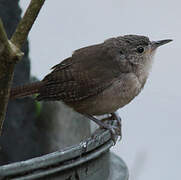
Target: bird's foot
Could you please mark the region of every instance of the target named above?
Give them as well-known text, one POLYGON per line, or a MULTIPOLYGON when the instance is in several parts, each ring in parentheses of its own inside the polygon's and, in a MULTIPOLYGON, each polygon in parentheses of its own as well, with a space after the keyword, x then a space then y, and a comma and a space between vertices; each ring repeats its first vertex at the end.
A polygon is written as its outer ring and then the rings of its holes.
POLYGON ((102 124, 104 125, 99 127, 109 130, 111 134, 111 138, 113 141, 115 146, 118 136, 120 136, 121 135, 120 128, 110 124, 104 123, 102 124))
POLYGON ((120 134, 119 135, 119 142, 121 140, 122 136, 122 122, 121 118, 117 112, 113 112, 115 113, 111 113, 111 117, 112 119, 117 121, 117 123, 119 130, 120 134))
POLYGON ((85 114, 87 115, 85 116, 92 120, 102 128, 109 130, 111 134, 111 138, 113 141, 115 146, 117 138, 117 137, 121 135, 121 133, 120 128, 113 125, 112 125, 105 123, 102 122, 94 117, 90 115, 85 114))

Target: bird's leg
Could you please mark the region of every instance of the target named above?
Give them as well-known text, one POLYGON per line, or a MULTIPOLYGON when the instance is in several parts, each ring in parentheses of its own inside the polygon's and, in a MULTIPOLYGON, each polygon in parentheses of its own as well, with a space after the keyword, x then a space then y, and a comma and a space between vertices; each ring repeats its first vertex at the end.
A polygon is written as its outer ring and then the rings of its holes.
POLYGON ((122 122, 121 118, 118 113, 119 112, 113 112, 115 113, 111 113, 113 120, 117 120, 118 125, 119 129, 119 133, 120 132, 119 134, 120 138, 119 140, 121 140, 122 136, 122 122))
POLYGON ((119 129, 119 135, 121 140, 122 135, 121 130, 122 125, 121 121, 122 121, 120 116, 119 116, 118 112, 114 112, 114 113, 109 114, 112 115, 103 119, 101 119, 101 122, 103 122, 111 120, 116 120, 117 121, 117 125, 119 129))
POLYGON ((86 117, 93 121, 101 127, 105 129, 108 129, 110 131, 111 135, 111 139, 113 140, 114 144, 116 144, 117 136, 120 135, 120 129, 118 127, 114 126, 113 126, 109 124, 104 123, 92 116, 88 114, 84 114, 86 117))

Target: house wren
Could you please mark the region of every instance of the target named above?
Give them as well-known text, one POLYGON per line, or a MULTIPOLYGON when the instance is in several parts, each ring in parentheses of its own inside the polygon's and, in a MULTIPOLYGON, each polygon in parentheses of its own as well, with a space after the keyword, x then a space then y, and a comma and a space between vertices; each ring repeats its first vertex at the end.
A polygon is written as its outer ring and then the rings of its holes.
POLYGON ((62 101, 67 105, 71 107, 76 111, 86 116, 104 128, 109 129, 113 135, 117 133, 119 128, 113 127, 96 119, 93 115, 111 114, 119 119, 114 112, 129 103, 132 99, 138 95, 143 88, 148 77, 151 66, 153 61, 153 57, 157 48, 171 41, 170 39, 158 41, 150 41, 148 37, 135 35, 125 35, 109 39, 100 44, 94 45, 76 50, 71 57, 64 60, 52 68, 52 72, 46 76, 42 81, 14 88, 11 90, 10 99, 21 97, 38 93, 37 100, 52 101, 62 101))

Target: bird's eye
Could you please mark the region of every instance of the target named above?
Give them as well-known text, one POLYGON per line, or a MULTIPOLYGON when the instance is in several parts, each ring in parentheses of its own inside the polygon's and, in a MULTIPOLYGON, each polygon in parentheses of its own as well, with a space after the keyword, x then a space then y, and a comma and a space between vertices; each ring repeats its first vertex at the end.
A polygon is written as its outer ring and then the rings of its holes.
POLYGON ((143 53, 144 52, 144 48, 142 47, 138 47, 137 50, 138 53, 143 53))

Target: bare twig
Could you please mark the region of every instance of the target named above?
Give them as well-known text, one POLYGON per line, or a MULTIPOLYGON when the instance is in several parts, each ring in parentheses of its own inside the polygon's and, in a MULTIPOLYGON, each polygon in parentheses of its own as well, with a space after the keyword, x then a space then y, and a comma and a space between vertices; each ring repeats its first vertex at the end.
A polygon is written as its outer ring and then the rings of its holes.
POLYGON ((0 39, 0 43, 1 41, 0 48, 0 53, 1 55, 5 48, 7 50, 5 51, 9 51, 6 53, 10 53, 10 47, 8 41, 7 35, 4 29, 4 27, 2 22, 0 19, 0 36, 1 34, 0 39))
POLYGON ((12 74, 14 66, 8 62, 10 58, 11 50, 11 48, 8 42, 8 39, 5 31, 1 19, 0 22, 0 133, 2 128, 2 127, 6 109, 8 100, 8 92, 10 84, 12 78, 12 74))
POLYGON ((39 12, 45 1, 46 0, 31 0, 31 2, 22 19, 18 25, 15 32, 12 37, 11 40, 11 42, 17 46, 19 48, 21 48, 23 44, 27 38, 28 34, 31 29, 31 28, 35 21, 37 16, 38 16, 39 12))
POLYGON ((2 23, 0 20, 0 133, 1 133, 6 111, 9 95, 10 90, 13 77, 15 63, 22 58, 23 54, 20 50, 22 46, 26 40, 30 30, 35 21, 38 14, 41 8, 45 1, 46 0, 31 0, 31 2, 22 19, 16 29, 10 41, 8 39, 2 23))

